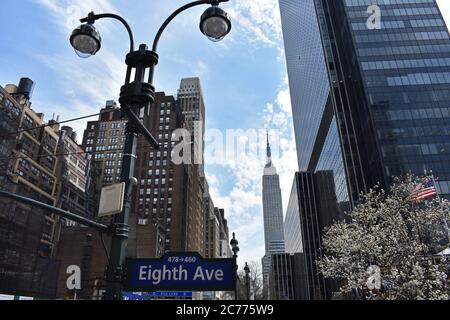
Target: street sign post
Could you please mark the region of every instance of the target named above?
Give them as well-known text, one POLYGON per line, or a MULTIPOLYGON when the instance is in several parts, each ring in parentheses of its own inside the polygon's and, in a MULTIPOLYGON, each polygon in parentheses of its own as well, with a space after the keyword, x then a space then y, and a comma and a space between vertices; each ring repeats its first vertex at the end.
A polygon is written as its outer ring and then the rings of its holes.
POLYGON ((124 285, 125 291, 132 292, 178 291, 231 291, 235 290, 236 282, 236 267, 234 259, 204 259, 197 253, 188 253, 168 253, 160 259, 128 259, 126 262, 126 277, 124 285))
POLYGON ((124 292, 123 295, 124 300, 145 301, 149 300, 172 299, 181 299, 185 300, 188 299, 192 299, 194 293, 190 292, 175 292, 171 291, 169 292, 124 292))
POLYGON ((152 299, 151 295, 147 293, 129 292, 124 292, 123 295, 123 300, 128 301, 148 301, 152 299))

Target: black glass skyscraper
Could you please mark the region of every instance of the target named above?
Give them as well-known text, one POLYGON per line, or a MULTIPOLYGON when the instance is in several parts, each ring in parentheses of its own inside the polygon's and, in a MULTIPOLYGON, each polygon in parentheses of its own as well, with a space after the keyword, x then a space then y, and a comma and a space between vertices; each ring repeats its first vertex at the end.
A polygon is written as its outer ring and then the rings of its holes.
POLYGON ((357 203, 359 193, 367 190, 378 182, 389 186, 391 177, 402 175, 410 171, 418 175, 432 171, 438 178, 437 187, 440 194, 450 199, 450 37, 436 0, 281 0, 280 4, 292 100, 300 170, 304 171, 333 170, 335 175, 336 191, 339 200, 344 202, 347 197, 351 203, 357 203))
POLYGON ((438 179, 436 186, 441 197, 450 198, 450 37, 441 13, 435 0, 279 0, 281 13, 300 173, 295 177, 285 222, 286 253, 301 253, 302 264, 296 272, 310 290, 303 292, 304 299, 331 299, 336 289, 333 283, 326 284, 314 268, 316 259, 321 255, 323 229, 336 220, 343 219, 342 211, 347 211, 358 203, 360 193, 365 192, 379 182, 385 187, 390 185, 392 177, 412 172, 418 176, 432 171, 438 179), (332 203, 333 193, 329 187, 325 193, 320 187, 333 185, 328 179, 324 185, 318 177, 333 173, 335 194, 339 207, 320 208, 324 196, 332 203))

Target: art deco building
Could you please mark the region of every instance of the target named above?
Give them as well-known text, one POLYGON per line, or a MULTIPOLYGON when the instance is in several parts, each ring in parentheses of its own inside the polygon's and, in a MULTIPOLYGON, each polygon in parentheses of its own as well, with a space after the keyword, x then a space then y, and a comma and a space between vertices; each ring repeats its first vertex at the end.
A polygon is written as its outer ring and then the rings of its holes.
POLYGON ((161 92, 156 94, 146 125, 159 142, 161 147, 159 151, 153 150, 148 144, 143 137, 139 137, 138 148, 138 158, 136 166, 136 177, 139 182, 134 199, 133 214, 130 221, 132 229, 128 254, 137 257, 159 257, 169 250, 184 251, 185 239, 184 220, 186 188, 184 188, 186 173, 183 165, 176 166, 171 162, 172 147, 176 144, 171 141, 174 130, 182 127, 183 123, 182 115, 173 96, 167 96, 161 92))
POLYGON ((138 144, 138 161, 136 167, 136 176, 139 182, 134 202, 134 207, 131 228, 136 228, 135 239, 130 239, 129 253, 138 257, 158 257, 168 251, 194 251, 204 255, 205 245, 205 216, 204 193, 205 179, 199 176, 198 165, 190 164, 176 164, 172 161, 173 149, 178 142, 173 140, 175 130, 188 130, 189 124, 178 101, 172 96, 167 96, 161 92, 156 94, 146 125, 162 146, 159 151, 152 150, 145 140, 141 137, 138 144))
POLYGON ((204 251, 205 255, 204 258, 216 258, 220 256, 220 223, 216 216, 214 204, 209 192, 209 185, 205 180, 205 190, 203 198, 204 209, 205 215, 205 247, 204 251))
POLYGON ((97 192, 100 193, 102 187, 115 183, 120 183, 122 162, 122 158, 125 140, 125 130, 127 119, 123 117, 120 109, 114 101, 107 101, 105 108, 102 108, 98 120, 88 122, 83 138, 82 147, 86 153, 91 155, 94 162, 94 167, 100 170, 96 180, 97 192))
POLYGON ((180 87, 178 91, 177 100, 188 125, 188 127, 191 132, 194 145, 194 153, 193 158, 195 164, 200 164, 200 173, 204 175, 203 160, 205 125, 205 106, 202 88, 199 78, 186 78, 181 80, 180 87))
MULTIPOLYGON (((148 115, 142 119, 145 125, 160 144, 160 150, 154 150, 141 135, 138 139, 135 175, 138 182, 132 198, 132 208, 129 222, 130 230, 126 253, 129 258, 158 258, 168 251, 175 252, 193 251, 205 255, 205 208, 204 195, 208 193, 206 180, 200 173, 200 166, 192 163, 175 164, 172 160, 174 148, 179 141, 173 139, 176 130, 185 130, 192 139, 194 134, 188 123, 197 119, 197 115, 189 113, 191 120, 184 114, 179 102, 174 97, 158 91, 148 115)), ((102 111, 98 121, 89 122, 84 134, 83 145, 86 152, 90 154, 96 167, 101 170, 96 181, 98 193, 105 185, 119 182, 126 118, 122 118, 120 110, 113 102, 107 102, 107 106, 102 111)), ((69 229, 60 237, 65 244, 64 249, 60 251, 62 270, 71 263, 84 266, 82 272, 90 277, 79 296, 88 296, 93 292, 99 292, 104 289, 104 281, 98 277, 104 272, 106 260, 102 250, 102 241, 97 235, 84 228, 69 229), (74 241, 83 243, 83 251, 70 249, 75 245, 74 241)), ((183 105, 188 109, 198 106, 198 98, 184 96, 183 105)), ((62 282, 65 278, 60 273, 59 284, 59 297, 73 296, 74 292, 64 291, 62 282)), ((220 232, 221 240, 225 231, 228 236, 228 229, 226 224, 220 232)), ((203 135, 196 139, 202 141, 203 135)), ((109 239, 105 237, 106 244, 109 239)))
POLYGON ((229 244, 229 233, 226 218, 225 220, 224 209, 213 208, 212 215, 208 216, 206 227, 205 241, 206 245, 205 252, 205 258, 231 258, 232 255, 229 244))
POLYGON ((269 137, 267 137, 267 161, 264 169, 263 182, 263 203, 264 225, 265 249, 265 255, 262 260, 264 283, 264 289, 267 295, 269 290, 271 263, 271 255, 277 253, 284 253, 285 249, 284 234, 283 215, 282 198, 279 177, 276 169, 272 161, 271 148, 269 142, 269 137))
POLYGON ((193 146, 191 155, 192 163, 187 166, 188 180, 189 181, 187 211, 187 235, 191 244, 196 243, 196 245, 190 247, 199 253, 203 253, 204 248, 205 216, 203 198, 207 187, 204 170, 205 121, 206 113, 203 92, 199 78, 184 78, 181 81, 177 96, 177 102, 185 120, 185 129, 191 132, 191 139, 193 146))

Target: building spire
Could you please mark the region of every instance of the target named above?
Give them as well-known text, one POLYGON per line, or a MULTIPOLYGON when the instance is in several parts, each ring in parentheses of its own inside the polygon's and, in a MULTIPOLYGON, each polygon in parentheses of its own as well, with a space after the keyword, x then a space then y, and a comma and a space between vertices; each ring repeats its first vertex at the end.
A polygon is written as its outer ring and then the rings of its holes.
POLYGON ((276 169, 272 162, 272 152, 270 142, 269 132, 267 129, 267 157, 266 164, 264 170, 264 174, 265 176, 272 175, 276 175, 277 173, 276 169))
POLYGON ((269 138, 269 133, 267 129, 267 164, 269 167, 272 163, 271 154, 271 148, 269 138))

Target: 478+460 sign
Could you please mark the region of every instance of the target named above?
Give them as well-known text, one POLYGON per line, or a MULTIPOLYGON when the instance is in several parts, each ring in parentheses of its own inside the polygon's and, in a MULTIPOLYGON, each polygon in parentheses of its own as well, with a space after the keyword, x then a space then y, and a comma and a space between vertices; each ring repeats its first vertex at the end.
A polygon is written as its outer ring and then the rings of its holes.
POLYGON ((197 253, 169 253, 162 257, 162 259, 127 259, 126 266, 127 273, 125 285, 125 290, 134 292, 157 291, 165 290, 170 291, 182 290, 191 291, 231 291, 235 289, 236 281, 236 267, 234 259, 204 259, 197 253))

